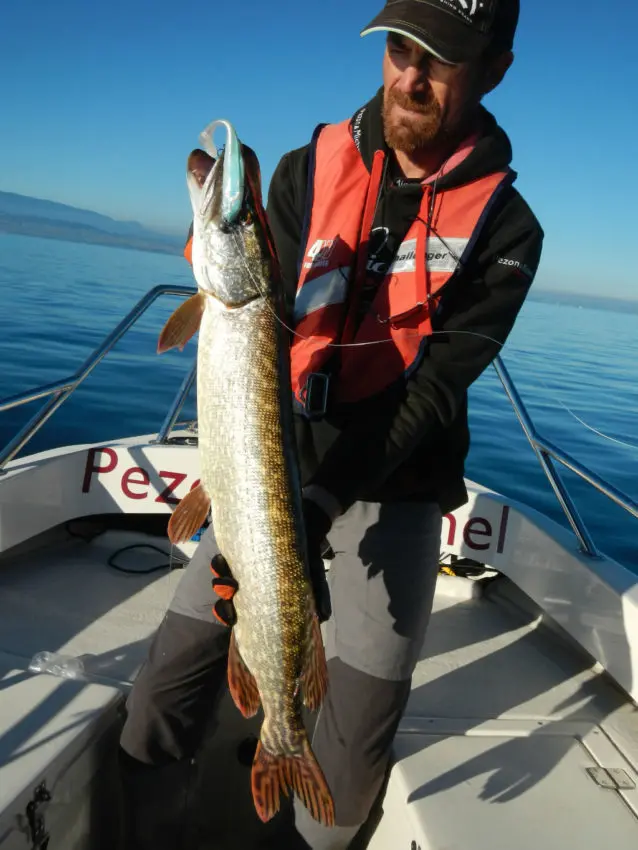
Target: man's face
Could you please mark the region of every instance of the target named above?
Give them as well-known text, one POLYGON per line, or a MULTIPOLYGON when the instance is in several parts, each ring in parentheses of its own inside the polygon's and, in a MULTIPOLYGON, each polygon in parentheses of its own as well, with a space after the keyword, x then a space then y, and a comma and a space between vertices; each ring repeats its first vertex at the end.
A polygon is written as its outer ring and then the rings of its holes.
POLYGON ((452 65, 441 62, 415 42, 398 34, 389 33, 387 41, 383 65, 384 97, 384 125, 386 141, 389 147, 410 154, 430 146, 453 134, 475 109, 485 91, 484 82, 485 68, 477 62, 452 65))

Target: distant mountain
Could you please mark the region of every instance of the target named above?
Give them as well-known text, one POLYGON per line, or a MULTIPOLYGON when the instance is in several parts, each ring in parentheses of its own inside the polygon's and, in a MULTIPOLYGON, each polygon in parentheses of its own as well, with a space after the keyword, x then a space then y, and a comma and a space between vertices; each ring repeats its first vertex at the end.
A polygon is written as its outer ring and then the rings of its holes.
POLYGON ((5 232, 71 241, 133 248, 138 250, 174 254, 179 254, 183 251, 184 239, 148 228, 135 221, 120 221, 95 212, 51 201, 0 191, 0 232, 5 232))
POLYGON ((638 314, 638 300, 632 300, 607 296, 603 297, 589 294, 546 289, 531 289, 530 294, 530 300, 561 306, 568 306, 586 309, 590 309, 638 314))

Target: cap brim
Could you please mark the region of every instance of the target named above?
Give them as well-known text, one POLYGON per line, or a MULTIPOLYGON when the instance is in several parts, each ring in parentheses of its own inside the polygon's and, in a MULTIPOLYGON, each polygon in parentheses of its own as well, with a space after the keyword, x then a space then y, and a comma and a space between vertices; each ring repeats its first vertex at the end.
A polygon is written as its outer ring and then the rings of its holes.
POLYGON ((481 33, 471 30, 466 24, 447 13, 426 4, 419 4, 419 23, 408 22, 414 15, 414 0, 393 3, 389 10, 387 6, 360 32, 361 38, 373 32, 390 31, 412 39, 439 59, 450 64, 457 64, 478 58, 489 45, 489 37, 481 33))

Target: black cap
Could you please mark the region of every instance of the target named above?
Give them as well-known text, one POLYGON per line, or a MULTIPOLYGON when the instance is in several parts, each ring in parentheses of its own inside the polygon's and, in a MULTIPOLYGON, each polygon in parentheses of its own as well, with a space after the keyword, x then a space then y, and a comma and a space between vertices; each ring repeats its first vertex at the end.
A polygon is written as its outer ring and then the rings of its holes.
POLYGON ((361 37, 376 31, 392 31, 412 39, 443 61, 454 64, 476 59, 488 49, 505 52, 511 50, 519 16, 519 0, 387 0, 385 7, 362 32, 361 37))

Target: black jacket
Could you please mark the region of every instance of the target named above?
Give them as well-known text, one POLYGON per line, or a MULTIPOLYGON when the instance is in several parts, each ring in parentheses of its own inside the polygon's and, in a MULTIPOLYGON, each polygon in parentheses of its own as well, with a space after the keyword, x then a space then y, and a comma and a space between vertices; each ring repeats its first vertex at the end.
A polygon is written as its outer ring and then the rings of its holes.
MULTIPOLYGON (((463 467, 469 448, 467 391, 502 348, 486 336, 504 343, 525 300, 540 260, 544 232, 526 203, 512 186, 503 191, 484 226, 469 264, 446 288, 442 298, 442 308, 434 326, 437 331, 471 331, 485 336, 464 334, 434 335, 421 363, 409 377, 382 394, 311 423, 297 415, 296 427, 304 484, 318 484, 335 497, 345 511, 355 500, 434 500, 445 514, 467 502, 463 467)), ((308 145, 283 156, 270 184, 267 212, 282 269, 288 306, 292 310, 297 282, 308 175, 308 145)), ((423 191, 418 181, 393 181, 391 172, 380 197, 371 243, 372 266, 382 275, 418 211, 423 191)), ((509 166, 513 154, 508 137, 488 112, 481 109, 481 138, 469 157, 438 181, 438 191, 460 185, 509 166)), ((381 120, 382 89, 353 119, 360 131, 355 141, 369 171, 375 150, 385 147, 381 120)))

